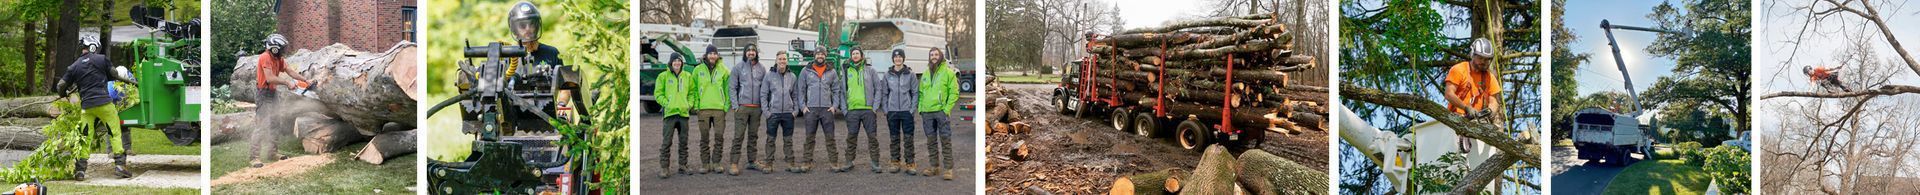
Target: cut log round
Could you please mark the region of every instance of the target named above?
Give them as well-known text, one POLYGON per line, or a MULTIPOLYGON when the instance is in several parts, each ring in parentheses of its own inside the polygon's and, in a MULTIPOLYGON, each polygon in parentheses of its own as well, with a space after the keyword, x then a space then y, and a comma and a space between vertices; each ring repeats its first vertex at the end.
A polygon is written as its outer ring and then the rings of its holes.
POLYGON ((1180 181, 1182 185, 1180 195, 1208 195, 1233 194, 1237 169, 1237 163, 1234 157, 1223 146, 1216 144, 1208 146, 1203 153, 1200 161, 1191 174, 1186 180, 1180 181))
MULTIPOLYGON (((420 82, 415 78, 416 48, 411 42, 403 42, 381 54, 353 50, 344 45, 337 44, 314 51, 301 50, 283 58, 292 74, 305 75, 314 84, 312 91, 315 97, 310 99, 324 105, 316 112, 348 122, 353 127, 369 134, 380 133, 382 124, 397 123, 412 127, 416 127, 415 112, 419 92, 415 91, 420 82)), ((258 56, 247 56, 238 59, 230 84, 234 99, 254 103, 255 69, 258 56)), ((292 93, 285 87, 275 91, 284 99, 308 99, 292 93)))
POLYGON ((1117 178, 1111 188, 1109 194, 1120 195, 1150 195, 1169 194, 1176 193, 1180 190, 1178 184, 1179 176, 1185 174, 1183 170, 1171 168, 1158 171, 1117 178))
POLYGON ((1325 194, 1328 187, 1325 170, 1316 170, 1277 156, 1259 149, 1252 149, 1242 153, 1238 160, 1240 170, 1237 175, 1237 181, 1241 184, 1252 194, 1268 195, 1273 194, 1325 194))
POLYGON ((386 160, 405 155, 415 153, 417 149, 416 141, 417 137, 416 130, 408 129, 410 130, 396 131, 375 135, 359 153, 357 159, 374 164, 383 164, 386 160))
POLYGON ((344 146, 365 141, 368 137, 355 130, 344 121, 336 119, 312 117, 302 117, 296 118, 294 124, 296 131, 296 135, 301 138, 301 142, 304 150, 309 153, 316 154, 326 153, 334 151, 344 146))

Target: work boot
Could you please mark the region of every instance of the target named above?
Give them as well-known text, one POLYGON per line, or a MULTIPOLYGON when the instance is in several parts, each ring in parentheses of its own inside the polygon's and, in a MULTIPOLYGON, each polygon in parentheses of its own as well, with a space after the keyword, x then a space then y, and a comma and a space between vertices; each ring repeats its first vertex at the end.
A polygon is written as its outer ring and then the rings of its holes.
POLYGON ((885 170, 878 170, 878 172, 889 173, 898 173, 898 170, 900 166, 902 166, 901 162, 897 160, 891 160, 891 161, 887 163, 887 164, 883 169, 885 170))
POLYGON ((914 163, 906 163, 903 169, 908 175, 918 175, 920 172, 914 163))
POLYGON ((670 177, 670 173, 666 170, 663 170, 659 172, 657 177, 661 179, 665 179, 670 177))
POLYGON ((126 157, 123 155, 114 157, 114 163, 115 174, 121 178, 128 178, 132 177, 132 173, 126 169, 126 157))
POLYGON ((740 165, 737 163, 733 164, 732 164, 728 173, 730 175, 736 176, 739 175, 740 171, 740 165))
POLYGON ((74 175, 73 177, 79 180, 86 180, 86 173, 88 159, 84 158, 79 158, 75 163, 74 175))

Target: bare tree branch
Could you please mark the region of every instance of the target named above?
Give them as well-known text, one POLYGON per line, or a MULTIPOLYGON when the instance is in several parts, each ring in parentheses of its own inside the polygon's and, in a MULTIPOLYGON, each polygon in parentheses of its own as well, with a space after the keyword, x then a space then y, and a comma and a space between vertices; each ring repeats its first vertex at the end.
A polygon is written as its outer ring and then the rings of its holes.
POLYGON ((1920 94, 1920 87, 1904 85, 1882 85, 1881 87, 1869 90, 1865 90, 1844 92, 1806 92, 1794 91, 1778 92, 1761 96, 1759 99, 1764 100, 1779 97, 1797 97, 1820 98, 1847 98, 1867 96, 1888 96, 1904 94, 1920 94))

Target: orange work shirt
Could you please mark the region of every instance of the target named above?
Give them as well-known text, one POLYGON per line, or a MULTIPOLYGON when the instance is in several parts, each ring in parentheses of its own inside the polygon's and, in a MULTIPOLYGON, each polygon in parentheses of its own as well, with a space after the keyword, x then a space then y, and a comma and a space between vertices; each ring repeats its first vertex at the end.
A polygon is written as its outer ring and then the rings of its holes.
MULTIPOLYGON (((1498 103, 1496 95, 1502 90, 1497 76, 1492 75, 1494 71, 1490 71, 1476 73, 1470 62, 1460 62, 1450 67, 1443 81, 1448 86, 1455 88, 1444 92, 1460 98, 1464 104, 1470 106, 1474 111, 1486 108, 1488 104, 1498 103)), ((1452 104, 1448 104, 1449 109, 1458 114, 1466 114, 1467 109, 1456 107, 1452 104)))
POLYGON ((284 61, 268 52, 263 51, 259 56, 256 69, 256 88, 272 90, 274 86, 266 81, 273 79, 278 76, 281 72, 285 71, 284 61))
POLYGON ((1820 80, 1833 77, 1832 69, 1825 67, 1814 67, 1812 71, 1809 75, 1810 80, 1816 82, 1820 81, 1820 80))

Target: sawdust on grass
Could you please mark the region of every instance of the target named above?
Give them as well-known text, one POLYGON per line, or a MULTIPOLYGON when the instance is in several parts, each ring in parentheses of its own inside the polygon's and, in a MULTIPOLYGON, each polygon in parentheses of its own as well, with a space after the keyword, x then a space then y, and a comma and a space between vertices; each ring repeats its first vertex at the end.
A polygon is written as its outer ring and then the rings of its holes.
POLYGON ((258 168, 244 168, 227 174, 217 179, 211 181, 209 185, 216 186, 227 184, 247 183, 260 179, 292 176, 304 173, 330 163, 335 160, 329 155, 306 155, 280 160, 275 162, 258 168))

